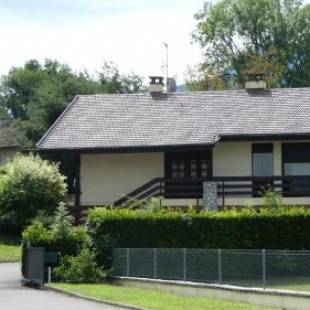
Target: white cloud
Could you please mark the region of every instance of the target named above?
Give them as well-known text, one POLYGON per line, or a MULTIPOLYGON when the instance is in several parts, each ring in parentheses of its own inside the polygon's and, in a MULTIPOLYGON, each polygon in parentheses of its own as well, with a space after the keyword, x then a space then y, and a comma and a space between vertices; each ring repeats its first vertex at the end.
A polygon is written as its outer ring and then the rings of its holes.
POLYGON ((17 19, 12 16, 7 16, 0 21, 0 37, 2 41, 0 56, 0 74, 5 74, 11 66, 22 65, 26 59, 35 58, 42 60, 46 58, 52 58, 68 64, 77 70, 86 69, 93 73, 100 68, 104 60, 113 60, 123 72, 134 71, 145 76, 161 73, 161 65, 164 54, 162 42, 165 41, 169 43, 170 73, 178 75, 179 80, 182 80, 182 75, 187 65, 198 63, 201 59, 200 52, 198 46, 190 44, 191 38, 190 34, 193 29, 195 23, 193 15, 201 6, 201 1, 193 1, 191 6, 157 9, 145 9, 137 11, 123 12, 118 14, 106 15, 101 12, 88 18, 74 19, 61 23, 56 20, 47 22, 27 19, 17 19))

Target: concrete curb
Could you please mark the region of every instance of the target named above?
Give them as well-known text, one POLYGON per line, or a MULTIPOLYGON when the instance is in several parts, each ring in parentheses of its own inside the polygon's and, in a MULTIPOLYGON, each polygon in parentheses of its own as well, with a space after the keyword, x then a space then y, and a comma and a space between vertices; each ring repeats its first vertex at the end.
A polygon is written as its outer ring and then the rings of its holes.
POLYGON ((21 261, 19 260, 11 260, 7 259, 7 260, 2 259, 1 261, 0 259, 0 264, 5 263, 18 263, 21 261))
POLYGON ((75 297, 88 301, 91 301, 99 303, 113 306, 125 309, 136 310, 148 310, 150 309, 138 307, 130 305, 114 302, 103 299, 101 299, 90 297, 73 292, 63 289, 54 287, 50 285, 44 285, 44 289, 51 291, 52 291, 63 294, 68 296, 75 297))
POLYGON ((223 285, 189 281, 175 280, 152 279, 150 278, 128 277, 114 277, 114 281, 121 280, 132 282, 137 281, 143 283, 154 283, 166 285, 176 285, 186 287, 201 288, 216 289, 220 289, 228 291, 236 292, 255 293, 265 295, 276 295, 283 296, 302 297, 309 298, 310 303, 310 292, 304 291, 285 290, 268 288, 246 287, 239 286, 233 285, 221 284, 223 285))

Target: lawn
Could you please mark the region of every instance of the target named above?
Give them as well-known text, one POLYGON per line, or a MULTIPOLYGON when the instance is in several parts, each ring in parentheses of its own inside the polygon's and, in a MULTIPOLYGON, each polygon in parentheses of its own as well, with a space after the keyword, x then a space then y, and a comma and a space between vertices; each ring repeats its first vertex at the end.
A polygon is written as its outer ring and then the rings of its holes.
POLYGON ((16 238, 5 236, 0 236, 0 261, 13 261, 20 260, 21 252, 21 248, 20 244, 16 238))
POLYGON ((157 310, 177 310, 181 309, 202 310, 248 310, 271 309, 243 303, 238 303, 203 297, 193 297, 183 296, 157 291, 129 287, 125 287, 108 284, 72 284, 56 283, 58 284, 53 284, 55 287, 86 296, 109 301, 157 310))

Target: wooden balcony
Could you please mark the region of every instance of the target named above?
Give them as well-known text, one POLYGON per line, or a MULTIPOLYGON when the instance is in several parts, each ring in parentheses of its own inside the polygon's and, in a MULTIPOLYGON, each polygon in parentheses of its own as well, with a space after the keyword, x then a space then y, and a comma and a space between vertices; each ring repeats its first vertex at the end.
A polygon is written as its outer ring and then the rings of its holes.
POLYGON ((144 200, 154 197, 162 197, 168 199, 199 199, 203 198, 203 182, 216 182, 218 186, 218 196, 221 200, 224 207, 225 205, 225 199, 229 197, 261 197, 266 189, 269 188, 285 197, 305 197, 310 196, 310 175, 308 176, 282 176, 262 177, 242 176, 234 177, 230 176, 214 177, 205 179, 201 178, 197 179, 187 178, 182 179, 164 178, 156 178, 145 184, 128 194, 115 201, 114 205, 125 205, 135 201, 144 200))

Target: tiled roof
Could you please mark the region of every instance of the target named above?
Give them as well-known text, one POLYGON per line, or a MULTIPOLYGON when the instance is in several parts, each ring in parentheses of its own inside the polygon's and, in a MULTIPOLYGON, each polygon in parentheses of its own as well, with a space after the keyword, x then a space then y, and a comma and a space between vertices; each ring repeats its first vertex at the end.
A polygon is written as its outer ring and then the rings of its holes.
POLYGON ((249 92, 245 90, 191 93, 185 94, 177 93, 165 95, 155 98, 148 94, 122 95, 97 95, 77 96, 37 145, 39 148, 48 149, 114 148, 190 145, 205 144, 212 144, 220 138, 230 136, 247 136, 260 135, 264 136, 279 135, 310 135, 310 88, 292 88, 288 89, 259 90, 249 92))

